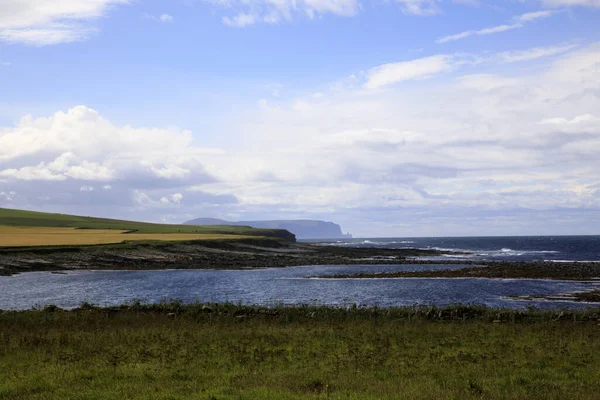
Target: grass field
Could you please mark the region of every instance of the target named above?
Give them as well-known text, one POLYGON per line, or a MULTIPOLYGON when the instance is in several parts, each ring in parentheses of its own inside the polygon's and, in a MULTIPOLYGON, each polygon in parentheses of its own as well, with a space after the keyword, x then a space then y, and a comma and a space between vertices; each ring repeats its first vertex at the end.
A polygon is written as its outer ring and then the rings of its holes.
POLYGON ((0 399, 374 399, 596 399, 600 390, 600 341, 599 310, 573 314, 494 311, 480 308, 432 309, 336 309, 321 307, 285 308, 264 308, 229 305, 189 306, 164 304, 152 306, 135 305, 111 309, 98 309, 88 305, 70 312, 53 309, 0 313, 0 399))
POLYGON ((249 236, 273 237, 290 241, 295 241, 295 236, 285 230, 273 229, 258 229, 241 226, 209 226, 158 224, 57 214, 44 213, 0 208, 0 246, 18 246, 55 245, 68 244, 72 245, 95 244, 118 243, 124 240, 134 241, 143 240, 159 240, 236 239, 249 236), (124 235, 120 235, 124 231, 135 231, 124 235), (65 230, 52 230, 52 228, 65 228, 65 230), (27 227, 36 229, 27 231, 27 227), (19 237, 12 237, 13 233, 19 237))
POLYGON ((124 241, 180 241, 203 240, 215 240, 249 238, 253 236, 217 234, 205 233, 201 234, 189 233, 126 233, 130 231, 98 229, 87 229, 40 227, 18 227, 0 226, 0 247, 45 246, 84 245, 90 245, 120 243, 124 241))

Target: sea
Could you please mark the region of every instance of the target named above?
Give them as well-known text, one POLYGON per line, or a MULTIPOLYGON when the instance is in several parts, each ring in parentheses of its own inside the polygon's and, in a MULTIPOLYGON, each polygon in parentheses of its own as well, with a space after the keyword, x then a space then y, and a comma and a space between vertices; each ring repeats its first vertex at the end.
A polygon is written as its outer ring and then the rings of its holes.
POLYGON ((51 304, 65 308, 73 308, 85 302, 103 306, 117 305, 137 300, 148 303, 177 300, 187 303, 202 302, 226 302, 267 305, 294 305, 313 304, 346 307, 351 305, 387 307, 394 306, 443 306, 455 304, 476 304, 502 308, 523 309, 532 307, 542 309, 587 308, 595 304, 560 300, 523 300, 516 297, 565 294, 600 289, 600 281, 582 282, 534 279, 438 278, 422 278, 330 279, 325 276, 359 273, 373 273, 458 268, 466 266, 461 264, 443 265, 439 260, 501 260, 519 261, 546 260, 554 262, 585 262, 600 261, 600 236, 546 236, 540 237, 421 238, 357 239, 339 241, 314 241, 318 245, 393 248, 413 248, 451 250, 461 253, 426 258, 427 263, 401 265, 310 265, 297 267, 231 270, 173 270, 139 271, 76 270, 63 273, 33 272, 0 278, 0 310, 18 310, 43 307, 51 304))
POLYGON ((432 260, 449 259, 483 261, 533 261, 570 262, 600 262, 600 236, 513 236, 509 237, 470 237, 408 238, 374 238, 307 241, 322 245, 331 245, 347 247, 396 248, 394 249, 413 248, 459 252, 462 253, 425 258, 432 260))

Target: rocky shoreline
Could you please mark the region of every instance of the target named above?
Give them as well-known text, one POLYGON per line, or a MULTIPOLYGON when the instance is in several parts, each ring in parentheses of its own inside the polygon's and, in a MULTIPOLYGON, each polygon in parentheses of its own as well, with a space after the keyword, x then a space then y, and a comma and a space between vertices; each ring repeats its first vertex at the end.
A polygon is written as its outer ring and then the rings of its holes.
POLYGON ((114 245, 80 246, 45 248, 0 248, 0 275, 9 275, 17 273, 37 271, 58 271, 88 269, 135 270, 170 269, 235 269, 316 265, 391 264, 416 263, 410 259, 416 257, 441 255, 448 253, 434 250, 400 249, 343 248, 331 246, 318 246, 265 239, 226 241, 168 242, 139 244, 133 243, 114 245))
MULTIPOLYGON (((559 263, 544 261, 518 262, 463 262, 454 262, 453 264, 464 264, 479 265, 466 268, 422 271, 401 271, 390 273, 368 274, 369 273, 337 275, 327 276, 327 278, 451 278, 485 278, 508 279, 543 279, 566 280, 600 280, 600 262, 563 262, 559 263)), ((437 262, 429 261, 430 264, 450 264, 447 262, 437 262)))
POLYGON ((590 291, 578 292, 566 293, 562 293, 547 295, 534 295, 514 296, 508 297, 516 300, 539 300, 562 301, 577 302, 596 303, 600 303, 600 290, 596 289, 590 291))
POLYGON ((454 253, 446 251, 414 249, 356 248, 316 245, 258 238, 246 240, 226 240, 179 242, 126 243, 114 245, 20 248, 0 248, 0 275, 37 271, 58 271, 90 269, 135 270, 170 269, 237 269, 300 266, 305 265, 408 264, 470 265, 466 268, 420 271, 403 271, 373 274, 365 273, 327 276, 326 278, 480 278, 515 279, 600 280, 600 263, 582 263, 572 262, 556 263, 543 261, 527 262, 490 262, 458 260, 424 260, 419 257, 431 257, 454 253))

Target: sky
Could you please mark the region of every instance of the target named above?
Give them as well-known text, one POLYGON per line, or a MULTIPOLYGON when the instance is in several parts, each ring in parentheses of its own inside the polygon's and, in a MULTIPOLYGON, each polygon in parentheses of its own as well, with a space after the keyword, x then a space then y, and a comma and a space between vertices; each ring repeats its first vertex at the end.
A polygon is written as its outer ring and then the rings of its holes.
POLYGON ((0 207, 171 223, 202 217, 236 220, 267 219, 321 219, 341 223, 343 230, 364 237, 540 235, 600 234, 600 0, 56 0, 1 0, 0 5, 0 207))

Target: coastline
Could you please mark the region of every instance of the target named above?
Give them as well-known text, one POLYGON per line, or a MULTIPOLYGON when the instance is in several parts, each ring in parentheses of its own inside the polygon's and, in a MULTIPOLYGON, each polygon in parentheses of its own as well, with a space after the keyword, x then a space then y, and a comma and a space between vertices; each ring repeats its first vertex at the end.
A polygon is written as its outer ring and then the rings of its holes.
POLYGON ((449 253, 435 250, 403 249, 343 248, 332 246, 318 246, 302 243, 295 243, 267 238, 250 239, 177 242, 137 242, 112 245, 16 248, 0 248, 0 275, 9 275, 25 272, 41 271, 98 270, 217 269, 277 268, 310 265, 334 265, 432 263, 412 260, 416 257, 437 256, 449 253))
POLYGON ((177 242, 126 242, 112 245, 0 248, 0 275, 9 275, 26 272, 42 271, 55 272, 74 270, 139 270, 198 269, 231 270, 261 268, 280 268, 313 265, 424 265, 428 264, 469 266, 464 268, 421 271, 402 271, 390 273, 369 273, 334 275, 320 278, 326 279, 379 278, 485 278, 508 279, 542 279, 592 281, 600 279, 600 262, 506 261, 492 261, 456 259, 422 259, 428 257, 458 254, 458 252, 409 248, 400 249, 343 247, 299 242, 295 243, 269 238, 254 238, 248 239, 177 242))
MULTIPOLYGON (((587 281, 597 281, 600 277, 600 262, 590 262, 586 263, 576 262, 565 262, 557 263, 549 261, 464 261, 456 264, 480 265, 476 267, 425 271, 402 271, 390 273, 372 274, 366 273, 356 274, 333 275, 326 278, 361 278, 365 279, 372 278, 484 278, 507 279, 541 279, 587 281)), ((450 264, 442 261, 435 264, 450 264)))

